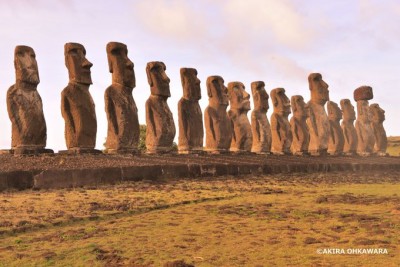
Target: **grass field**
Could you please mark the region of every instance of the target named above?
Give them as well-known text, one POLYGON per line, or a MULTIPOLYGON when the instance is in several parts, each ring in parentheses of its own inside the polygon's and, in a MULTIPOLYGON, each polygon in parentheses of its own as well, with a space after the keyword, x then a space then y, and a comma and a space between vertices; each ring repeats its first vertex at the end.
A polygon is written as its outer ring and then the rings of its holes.
POLYGON ((388 142, 387 153, 392 156, 400 156, 400 136, 389 136, 388 138, 388 142))
POLYGON ((312 174, 288 174, 254 177, 227 177, 210 180, 185 180, 154 183, 148 182, 128 183, 112 186, 63 190, 8 192, 0 193, 0 266, 162 266, 167 262, 183 260, 196 266, 277 266, 400 266, 400 173, 316 173, 312 174), (320 248, 386 248, 389 254, 379 255, 320 255, 316 252, 320 248))

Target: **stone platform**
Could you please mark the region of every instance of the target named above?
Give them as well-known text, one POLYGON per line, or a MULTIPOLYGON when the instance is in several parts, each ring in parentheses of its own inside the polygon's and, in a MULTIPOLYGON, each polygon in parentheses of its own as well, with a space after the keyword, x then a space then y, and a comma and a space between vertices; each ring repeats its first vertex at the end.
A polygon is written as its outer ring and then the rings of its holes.
POLYGON ((367 157, 323 156, 319 157, 305 156, 301 157, 297 156, 256 155, 252 154, 235 155, 231 154, 219 155, 179 155, 175 154, 159 155, 69 155, 54 154, 56 155, 26 156, 0 155, 0 190, 13 189, 40 189, 77 187, 119 183, 124 181, 157 180, 184 178, 211 177, 227 175, 257 175, 278 173, 347 171, 351 172, 360 171, 400 171, 400 157, 367 157))

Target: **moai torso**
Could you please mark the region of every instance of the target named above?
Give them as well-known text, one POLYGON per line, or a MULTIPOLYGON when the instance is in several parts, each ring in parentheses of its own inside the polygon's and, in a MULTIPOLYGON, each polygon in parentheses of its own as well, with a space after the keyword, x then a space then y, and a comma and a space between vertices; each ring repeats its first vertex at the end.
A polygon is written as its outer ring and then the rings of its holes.
POLYGON ((271 121, 272 143, 271 152, 278 155, 291 154, 290 149, 292 141, 292 134, 290 124, 288 120, 288 115, 291 113, 290 108, 290 102, 283 88, 277 88, 272 90, 270 94, 274 109, 274 111, 271 117, 271 121))
POLYGON ((250 123, 246 113, 250 110, 250 102, 249 100, 250 96, 245 90, 244 85, 240 82, 232 82, 228 84, 228 95, 230 102, 230 109, 228 112, 228 116, 231 121, 232 127, 232 139, 230 149, 230 151, 235 152, 240 152, 251 151, 252 143, 252 132, 250 123))
POLYGON ((385 111, 377 104, 371 104, 369 108, 370 110, 371 119, 371 123, 374 133, 375 141, 374 152, 379 156, 385 156, 387 155, 386 151, 387 147, 387 137, 386 132, 383 126, 383 123, 385 119, 385 111))
POLYGON ((313 155, 320 155, 326 154, 328 146, 329 136, 329 122, 327 114, 324 108, 325 103, 329 100, 329 94, 328 85, 322 79, 321 74, 317 73, 313 73, 308 76, 309 87, 311 94, 311 99, 308 103, 309 109, 309 118, 307 119, 307 123, 309 130, 310 135, 309 152, 313 155))
POLYGON ((167 152, 171 151, 176 131, 172 113, 168 107, 167 100, 170 96, 169 79, 165 73, 166 67, 163 62, 148 62, 146 69, 149 84, 151 88, 151 94, 145 105, 146 109, 146 122, 147 126, 146 135, 146 141, 147 153, 150 154, 167 152))
POLYGON ((196 69, 190 68, 181 68, 180 72, 183 90, 183 96, 178 103, 179 136, 178 139, 178 153, 185 154, 195 152, 202 151, 203 147, 203 138, 204 134, 203 125, 202 112, 198 101, 201 99, 200 81, 197 77, 197 73, 196 69))
POLYGON ((375 141, 374 134, 371 124, 369 112, 369 105, 368 100, 373 99, 373 92, 371 87, 367 86, 363 86, 358 88, 354 91, 354 98, 357 103, 357 119, 355 124, 355 128, 357 133, 358 141, 357 150, 357 154, 364 156, 369 156, 373 151, 375 141))
POLYGON ((342 112, 336 103, 331 101, 328 101, 327 105, 330 128, 329 134, 328 153, 331 155, 341 155, 343 152, 344 142, 344 138, 342 129, 340 126, 340 121, 342 118, 342 112))
POLYGON ((344 137, 344 142, 343 153, 346 155, 353 155, 356 153, 358 140, 357 135, 357 133, 354 126, 354 121, 356 118, 354 108, 349 99, 342 99, 340 102, 341 107, 343 114, 343 119, 341 125, 344 137))
POLYGON ((309 110, 308 105, 304 102, 304 98, 300 95, 296 95, 291 97, 291 103, 293 115, 290 121, 291 130, 293 138, 291 148, 293 155, 304 155, 308 154, 309 138, 309 132, 306 120, 308 118, 309 110))
POLYGON ((204 121, 206 132, 206 143, 205 150, 212 153, 224 153, 228 152, 231 144, 232 134, 231 122, 226 111, 228 104, 228 100, 227 89, 224 85, 224 81, 222 77, 218 76, 211 76, 207 78, 207 90, 209 98, 209 104, 204 112, 204 121))
POLYGON ((108 122, 108 129, 106 142, 105 146, 108 153, 133 153, 137 151, 139 140, 140 130, 137 107, 132 95, 132 91, 135 86, 135 76, 133 62, 128 58, 126 45, 121 43, 111 42, 107 44, 107 53, 110 71, 112 74, 112 85, 107 88, 105 92, 105 106, 108 122))
POLYGON ((269 108, 268 101, 269 97, 265 89, 265 83, 261 81, 253 82, 252 81, 251 86, 254 103, 254 108, 251 114, 251 125, 253 141, 251 151, 258 154, 269 154, 271 150, 272 137, 270 125, 266 114, 269 108))

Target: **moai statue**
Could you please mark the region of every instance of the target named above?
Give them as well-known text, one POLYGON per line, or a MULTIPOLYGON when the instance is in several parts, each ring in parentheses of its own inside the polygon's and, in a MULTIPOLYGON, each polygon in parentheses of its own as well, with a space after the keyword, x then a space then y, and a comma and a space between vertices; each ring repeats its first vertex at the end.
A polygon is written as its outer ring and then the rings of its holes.
POLYGON ((227 93, 227 89, 224 85, 224 81, 222 77, 218 76, 209 76, 206 83, 209 100, 209 104, 204 112, 204 119, 206 134, 206 142, 205 151, 216 154, 229 152, 232 138, 232 132, 231 123, 226 111, 229 102, 227 93))
POLYGON ((252 145, 252 132, 250 122, 247 116, 247 114, 250 109, 250 96, 245 90, 245 86, 240 82, 229 82, 228 85, 228 96, 230 105, 230 109, 228 112, 228 116, 231 121, 232 129, 232 139, 230 149, 231 152, 250 152, 252 145))
POLYGON ((76 154, 87 153, 102 153, 94 148, 96 143, 97 123, 94 103, 90 93, 89 88, 92 83, 90 67, 91 68, 93 64, 86 59, 86 51, 83 45, 76 43, 66 43, 64 47, 65 62, 69 75, 69 83, 65 89, 61 92, 61 107, 62 115, 65 121, 65 135, 67 151, 60 151, 60 153, 76 154))
POLYGON ((54 153, 49 149, 45 149, 46 143, 46 124, 44 116, 41 98, 37 90, 37 86, 40 83, 35 53, 31 47, 25 46, 16 46, 14 54, 14 63, 16 74, 16 83, 9 88, 7 92, 7 104, 8 114, 12 124, 12 149, 3 152, 14 154, 27 154, 54 153))
POLYGON ((148 154, 153 154, 170 152, 172 149, 174 139, 176 131, 172 113, 167 103, 167 99, 171 96, 169 84, 170 80, 165 72, 166 68, 165 63, 156 61, 147 63, 146 70, 149 86, 150 84, 151 94, 145 104, 146 110, 146 122, 147 126, 146 135, 146 145, 148 154))
POLYGON ((272 90, 270 94, 274 110, 271 116, 272 147, 271 152, 278 155, 291 154, 290 148, 292 143, 292 135, 291 128, 290 124, 288 120, 288 116, 291 112, 291 108, 290 101, 286 95, 284 88, 277 88, 272 90))
POLYGON ((340 126, 340 121, 342 118, 342 112, 341 110, 336 103, 332 101, 328 101, 327 103, 328 117, 330 126, 329 137, 328 150, 328 154, 336 156, 338 155, 342 155, 343 154, 344 142, 344 137, 342 129, 340 126))
POLYGON ((104 97, 105 99, 105 107, 108 123, 108 128, 107 137, 105 145, 105 152, 113 154, 136 153, 138 147, 140 131, 138 116, 137 107, 133 98, 132 92, 136 85, 134 69, 134 64, 128 57, 128 52, 126 44, 115 42, 111 42, 107 44, 106 48, 110 73, 112 73, 112 84, 106 89, 104 97))
POLYGON ((354 107, 351 103, 349 99, 342 99, 340 102, 340 107, 341 105, 343 119, 341 125, 344 137, 344 145, 343 152, 344 154, 349 156, 357 154, 356 153, 358 140, 357 135, 357 133, 354 126, 354 122, 356 118, 354 107))
POLYGON ((375 142, 374 151, 378 156, 387 156, 388 154, 386 153, 387 145, 387 137, 386 132, 383 126, 383 123, 385 119, 385 111, 377 104, 371 104, 369 108, 371 117, 371 122, 375 138, 375 142))
POLYGON ((266 114, 269 108, 268 101, 269 97, 265 89, 265 83, 262 81, 251 82, 251 87, 254 104, 254 108, 251 114, 251 124, 253 140, 251 151, 258 154, 270 154, 271 149, 272 137, 270 124, 266 114))
POLYGON ((293 138, 291 149, 292 153, 300 156, 309 154, 308 152, 309 142, 310 140, 308 127, 306 122, 309 113, 309 109, 308 105, 304 102, 304 98, 300 95, 295 95, 291 97, 291 104, 293 115, 290 121, 291 130, 293 138))
POLYGON ((355 128, 357 133, 358 141, 357 150, 357 154, 361 156, 369 156, 373 151, 375 141, 374 138, 374 133, 371 125, 368 100, 371 100, 373 97, 373 92, 371 86, 361 86, 354 91, 354 99, 357 103, 357 119, 355 124, 355 128))
POLYGON ((182 154, 197 153, 203 151, 203 138, 204 134, 203 125, 202 112, 199 103, 201 96, 200 80, 197 77, 197 70, 193 68, 181 68, 180 71, 182 87, 183 87, 183 96, 178 103, 179 136, 178 139, 178 153, 182 154))
POLYGON ((325 155, 327 152, 329 136, 329 122, 327 114, 324 108, 325 103, 329 100, 329 95, 328 84, 322 79, 322 75, 318 73, 311 73, 308 77, 309 87, 311 94, 311 99, 308 103, 309 109, 309 117, 307 120, 307 124, 309 129, 310 135, 310 141, 308 150, 311 155, 325 155))

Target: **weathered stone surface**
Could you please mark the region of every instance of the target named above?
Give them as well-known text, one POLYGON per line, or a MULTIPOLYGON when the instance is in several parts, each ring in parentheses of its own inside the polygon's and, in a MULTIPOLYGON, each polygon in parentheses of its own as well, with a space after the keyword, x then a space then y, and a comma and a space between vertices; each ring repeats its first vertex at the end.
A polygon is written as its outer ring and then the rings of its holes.
POLYGON ((342 99, 340 102, 340 107, 341 105, 343 119, 341 125, 344 137, 344 142, 343 153, 346 155, 352 155, 356 154, 358 140, 357 135, 357 133, 354 126, 354 122, 356 118, 354 107, 351 103, 349 99, 342 99))
POLYGON ((180 71, 181 79, 183 90, 183 96, 178 103, 179 136, 178 139, 178 151, 180 154, 195 153, 203 150, 203 138, 204 136, 202 112, 199 103, 201 96, 200 80, 197 77, 197 70, 193 68, 181 68, 180 71))
POLYGON ((231 123, 226 111, 229 102, 228 98, 227 89, 224 84, 223 78, 219 76, 209 76, 206 83, 209 100, 209 104, 204 112, 204 119, 206 134, 206 142, 205 151, 213 153, 224 153, 229 151, 232 138, 232 128, 231 123))
POLYGON ((146 110, 146 122, 147 126, 146 133, 146 145, 148 154, 152 154, 163 153, 171 151, 176 131, 172 113, 167 103, 167 99, 171 96, 169 84, 170 80, 165 72, 166 68, 165 63, 156 61, 147 63, 146 70, 149 86, 150 84, 151 94, 145 104, 146 110))
POLYGON ((47 136, 46 129, 46 124, 43 111, 43 107, 41 98, 36 88, 40 82, 35 52, 31 47, 25 46, 16 46, 14 53, 14 63, 16 74, 16 83, 9 88, 7 92, 7 106, 8 114, 12 124, 12 149, 9 153, 16 154, 27 154, 52 153, 53 151, 45 148, 47 136))
POLYGON ((295 95, 291 97, 291 104, 293 115, 290 121, 291 131, 292 131, 293 139, 291 147, 292 153, 295 155, 307 155, 308 153, 309 142, 310 140, 308 127, 306 122, 309 113, 309 109, 308 105, 304 102, 304 98, 300 95, 295 95))
POLYGON ((245 90, 245 86, 240 82, 229 82, 228 85, 228 94, 230 105, 230 109, 228 112, 228 116, 231 121, 232 129, 232 139, 230 149, 230 151, 235 152, 250 152, 252 145, 252 132, 250 122, 247 116, 247 114, 250 109, 250 96, 245 90))
POLYGON ((357 150, 357 154, 364 156, 369 156, 373 151, 375 141, 374 134, 371 124, 369 110, 369 105, 368 100, 372 95, 372 88, 368 86, 361 86, 355 90, 358 94, 365 97, 357 97, 357 113, 357 119, 355 124, 355 128, 357 133, 358 141, 357 150))
POLYGON ((136 86, 136 82, 133 63, 128 57, 127 45, 116 42, 109 42, 106 48, 109 66, 109 70, 112 74, 112 85, 107 88, 105 92, 105 110, 107 115, 108 125, 107 139, 105 145, 107 153, 136 153, 139 141, 140 130, 137 107, 132 95, 133 88, 136 86))
POLYGON ((354 90, 353 97, 354 95, 354 99, 356 102, 360 100, 369 100, 373 99, 373 91, 371 87, 369 86, 362 86, 354 90))
POLYGON ((311 73, 308 78, 309 86, 311 93, 311 99, 308 104, 310 110, 309 114, 309 118, 307 120, 307 124, 309 129, 310 137, 310 141, 308 151, 313 155, 322 155, 326 154, 328 146, 329 134, 329 122, 327 114, 324 108, 325 103, 329 100, 329 95, 328 84, 322 79, 322 75, 318 73, 311 73))
POLYGON ((290 148, 292 143, 292 135, 291 128, 290 124, 288 120, 288 116, 291 112, 290 99, 286 96, 284 88, 277 88, 272 90, 270 94, 274 110, 271 116, 271 123, 272 141, 271 152, 278 155, 291 154, 290 148))
POLYGON ((330 127, 329 135, 328 152, 331 155, 342 155, 343 151, 344 143, 344 137, 342 129, 340 125, 340 121, 342 118, 342 112, 336 103, 332 101, 328 101, 327 104, 328 115, 330 127))
POLYGON ((269 108, 268 100, 269 96, 265 89, 265 83, 262 81, 251 82, 251 87, 254 104, 254 108, 251 114, 251 124, 253 140, 251 151, 252 152, 260 154, 270 154, 271 149, 272 137, 270 124, 266 114, 269 108))
POLYGON ((379 156, 385 156, 387 155, 386 151, 387 147, 387 137, 386 132, 383 126, 383 122, 385 121, 385 111, 377 104, 371 104, 369 108, 370 110, 371 120, 371 124, 373 129, 375 140, 374 152, 379 156))
POLYGON ((76 43, 66 43, 64 47, 65 58, 65 62, 69 75, 69 85, 61 92, 61 107, 62 115, 65 121, 65 137, 68 150, 87 151, 95 150, 94 149, 96 143, 97 123, 95 111, 95 106, 89 90, 90 85, 92 84, 90 67, 91 68, 93 64, 86 59, 86 51, 83 45, 76 43))

